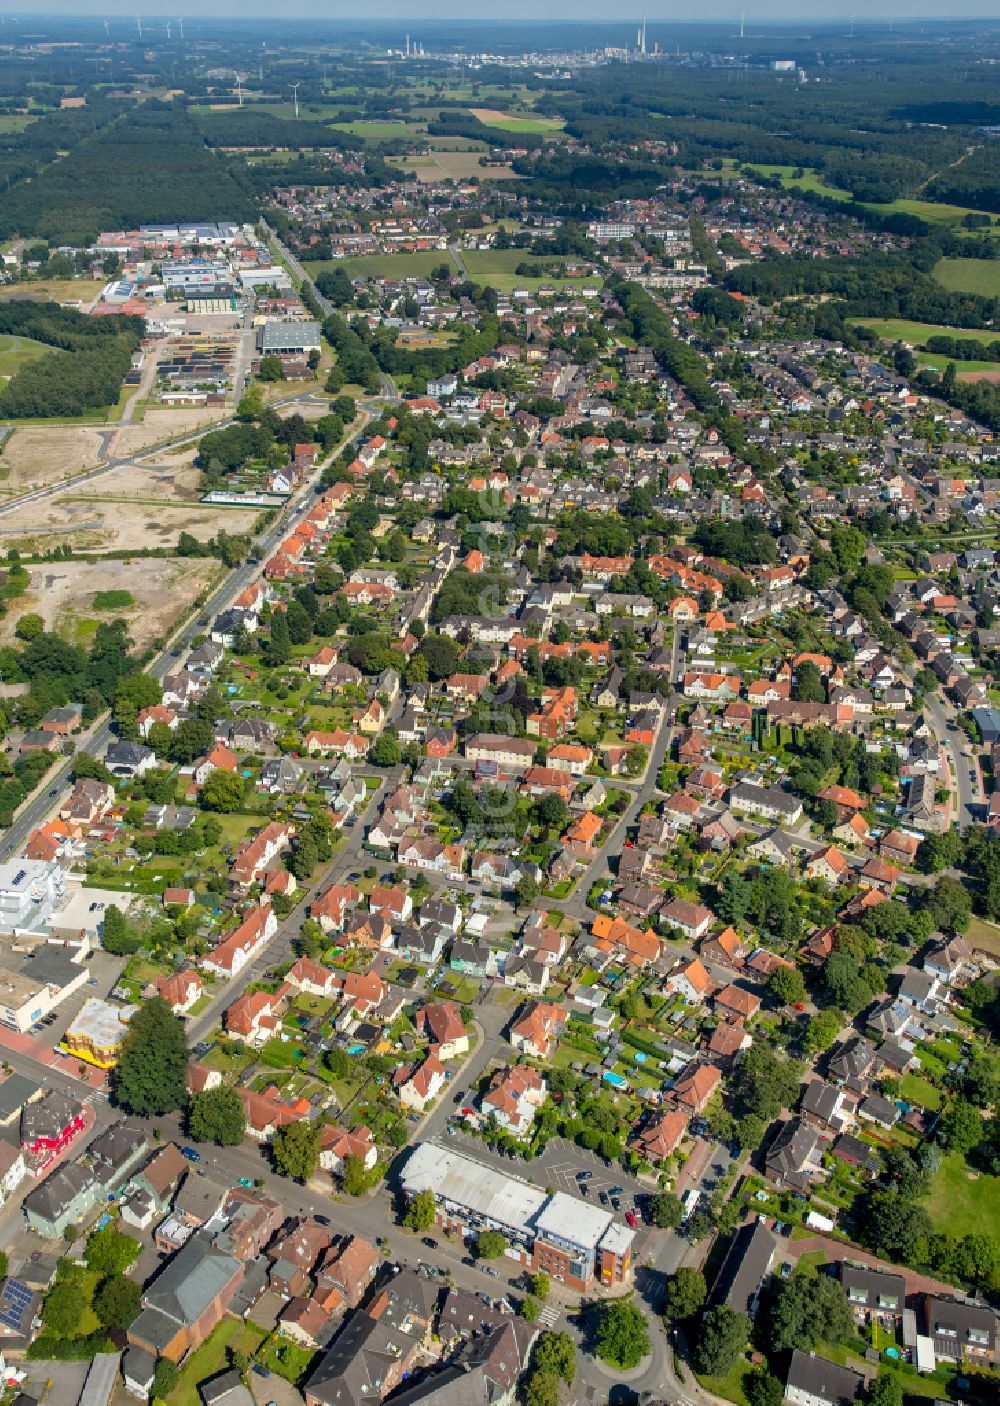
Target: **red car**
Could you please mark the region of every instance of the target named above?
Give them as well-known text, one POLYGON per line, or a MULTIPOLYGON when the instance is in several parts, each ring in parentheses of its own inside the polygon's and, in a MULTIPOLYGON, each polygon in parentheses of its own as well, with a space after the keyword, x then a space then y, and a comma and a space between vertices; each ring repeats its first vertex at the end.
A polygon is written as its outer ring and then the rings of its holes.
POLYGON ((631 1229, 635 1229, 637 1225, 636 1215, 631 1211, 626 1211, 626 1220, 631 1229))

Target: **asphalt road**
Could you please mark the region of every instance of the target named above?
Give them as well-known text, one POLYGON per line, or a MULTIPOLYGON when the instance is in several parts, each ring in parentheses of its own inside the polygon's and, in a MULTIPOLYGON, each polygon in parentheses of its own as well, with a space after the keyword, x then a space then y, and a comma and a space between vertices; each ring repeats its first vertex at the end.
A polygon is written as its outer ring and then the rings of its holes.
POLYGON ((957 813, 954 817, 962 829, 983 819, 984 796, 981 770, 978 758, 963 731, 956 725, 954 729, 949 725, 957 722, 958 714, 951 704, 933 694, 928 694, 925 701, 925 711, 938 739, 943 745, 952 774, 957 813))

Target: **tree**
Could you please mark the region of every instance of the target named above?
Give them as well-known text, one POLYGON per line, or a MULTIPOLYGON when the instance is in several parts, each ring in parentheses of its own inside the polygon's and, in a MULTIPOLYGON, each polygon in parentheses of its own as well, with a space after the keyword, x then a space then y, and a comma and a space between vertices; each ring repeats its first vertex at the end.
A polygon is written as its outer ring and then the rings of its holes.
POLYGON ((736 1312, 723 1303, 708 1310, 702 1321, 700 1336, 694 1349, 693 1364, 698 1373, 723 1377, 731 1370, 747 1345, 750 1327, 749 1319, 745 1314, 736 1312))
POLYGON ((188 765, 212 750, 215 738, 214 729, 211 722, 195 717, 183 719, 172 734, 169 749, 170 760, 180 765, 188 765))
POLYGON ((16 626, 16 633, 19 638, 30 643, 44 633, 45 625, 41 615, 34 613, 25 613, 18 618, 16 626))
POLYGON ((434 1225, 436 1217, 436 1204, 433 1192, 426 1190, 417 1193, 412 1199, 403 1218, 403 1224, 414 1231, 421 1232, 428 1230, 434 1225))
POLYGON ((94 1294, 92 1302, 98 1317, 105 1327, 126 1330, 139 1314, 142 1292, 140 1285, 120 1274, 116 1274, 104 1279, 94 1294))
POLYGON ((649 1208, 654 1222, 660 1229, 675 1229, 680 1225, 683 1218, 683 1207, 679 1198, 671 1193, 665 1191, 656 1194, 650 1199, 649 1208))
POLYGON ((538 883, 532 873, 525 871, 517 880, 515 887, 516 904, 519 909, 530 907, 538 893, 538 883))
POLYGON ((336 1078, 344 1079, 351 1073, 354 1063, 344 1049, 333 1047, 323 1053, 323 1063, 326 1069, 336 1078))
POLYGON ((803 1002, 805 995, 805 984, 801 971, 794 967, 779 966, 772 973, 767 982, 769 992, 782 1005, 792 1005, 803 1002))
POLYGON ((837 1281, 826 1276, 796 1275, 780 1282, 771 1299, 767 1317, 767 1339, 769 1347, 777 1351, 795 1348, 809 1352, 819 1340, 834 1345, 848 1340, 853 1335, 853 1322, 851 1310, 843 1290, 837 1281))
POLYGON ((736 1123, 734 1130, 735 1136, 741 1149, 745 1151, 759 1147, 763 1141, 767 1128, 767 1121, 753 1114, 747 1114, 736 1123))
POLYGON ((874 993, 863 977, 857 960, 846 952, 834 951, 825 961, 823 969, 823 981, 831 1000, 838 1006, 851 1014, 856 1014, 873 1001, 874 993))
POLYGON ((596 1348, 597 1355, 611 1366, 620 1370, 627 1370, 636 1366, 652 1349, 646 1317, 630 1298, 621 1298, 606 1303, 602 1306, 597 1329, 596 1348))
POLYGON ((275 1133, 271 1144, 275 1167, 280 1174, 305 1183, 314 1173, 318 1164, 320 1148, 320 1133, 318 1128, 305 1119, 280 1127, 275 1133))
POLYGON ((564 1381, 568 1386, 572 1386, 575 1379, 576 1361, 576 1349, 572 1337, 566 1331, 556 1332, 549 1331, 541 1334, 536 1343, 532 1358, 533 1371, 549 1372, 564 1381))
POLYGON ((46 1296, 42 1310, 42 1318, 46 1331, 58 1337, 73 1337, 78 1329, 85 1307, 85 1302, 80 1290, 80 1285, 69 1278, 56 1283, 46 1296))
POLYGON ((479 1234, 477 1242, 477 1257, 483 1260, 488 1260, 498 1258, 506 1251, 508 1244, 506 1237, 498 1231, 486 1230, 479 1234))
POLYGON ((143 1003, 133 1016, 122 1045, 118 1064, 113 1073, 113 1087, 116 1101, 130 1112, 141 1117, 158 1116, 183 1107, 187 1099, 186 1079, 189 1054, 183 1025, 163 999, 157 996, 143 1003))
POLYGON ((883 1257, 897 1262, 910 1263, 919 1242, 930 1237, 934 1227, 925 1209, 905 1199, 895 1191, 877 1191, 870 1196, 862 1210, 861 1228, 863 1242, 883 1257))
POLYGON ((169 1358, 160 1358, 156 1365, 152 1385, 152 1397, 161 1400, 167 1398, 176 1388, 179 1375, 179 1368, 169 1358))
POLYGON ((768 1046, 761 1042, 755 1042, 743 1055, 737 1074, 736 1084, 744 1111, 769 1122, 784 1108, 791 1108, 799 1095, 801 1068, 796 1061, 782 1059, 768 1046))
POLYGON ((550 1290, 550 1282, 549 1275, 544 1271, 540 1271, 532 1277, 530 1283, 532 1292, 539 1301, 544 1302, 547 1300, 550 1290))
POLYGON ((524 1400, 525 1406, 559 1406, 560 1395, 559 1380, 555 1375, 549 1372, 533 1371, 529 1376, 524 1387, 524 1400))
POLYGON ((781 1406, 784 1396, 784 1387, 780 1379, 774 1376, 763 1363, 762 1364, 743 1378, 744 1392, 751 1406, 781 1406))
POLYGON ((522 1302, 520 1309, 520 1316, 528 1322, 535 1322, 538 1317, 540 1310, 540 1306, 537 1300, 533 1295, 529 1293, 522 1302))
POLYGON ((973 1104, 962 1098, 956 1098, 941 1120, 940 1137, 943 1144, 947 1149, 965 1155, 978 1145, 983 1135, 983 1118, 973 1104))
POLYGON ((354 1197, 361 1197, 368 1189, 368 1178, 362 1158, 356 1154, 350 1153, 344 1160, 341 1178, 341 1185, 344 1192, 354 1197))
POLYGON ((830 1048, 837 1036, 843 1022, 842 1012, 833 1007, 828 1007, 809 1020, 804 1037, 804 1046, 807 1053, 818 1054, 830 1048))
POLYGON ((972 898, 967 886, 955 878, 941 877, 932 890, 928 891, 926 898, 926 907, 937 927, 946 932, 959 933, 964 932, 970 922, 972 910, 972 898))
POLYGON ((261 358, 257 373, 258 380, 267 383, 272 383, 286 379, 283 363, 278 355, 266 355, 261 358))
POLYGON ((817 702, 821 703, 825 701, 825 693, 820 673, 816 664, 811 660, 803 660, 798 667, 796 677, 796 695, 799 701, 817 702))
POLYGON ((866 1398, 868 1406, 903 1406, 903 1393, 902 1384, 899 1377, 895 1373, 882 1372, 869 1385, 866 1398))
POLYGON ((378 737, 369 755, 371 762, 375 765, 387 768, 397 766, 401 760, 401 750, 398 736, 391 730, 387 730, 378 737))
POLYGON ((243 1142, 246 1126, 244 1106, 236 1090, 230 1086, 222 1085, 193 1095, 188 1112, 188 1126, 191 1137, 198 1142, 212 1142, 219 1146, 236 1146, 243 1142))
POLYGON ((141 938, 118 907, 112 903, 105 910, 101 931, 102 944, 105 950, 114 955, 129 955, 137 951, 141 944, 141 938))
POLYGON ((704 1274, 700 1269, 680 1267, 668 1283, 666 1302, 666 1313, 669 1318, 676 1320, 684 1320, 690 1318, 703 1307, 707 1294, 707 1287, 704 1274))
POLYGON ((239 811, 243 803, 244 787, 244 779, 238 774, 216 769, 211 772, 204 783, 199 794, 199 800, 206 809, 222 813, 233 813, 239 811))
POLYGON ((139 1243, 130 1236, 120 1233, 110 1224, 93 1233, 88 1240, 84 1256, 88 1268, 103 1276, 121 1275, 131 1266, 139 1252, 139 1243))

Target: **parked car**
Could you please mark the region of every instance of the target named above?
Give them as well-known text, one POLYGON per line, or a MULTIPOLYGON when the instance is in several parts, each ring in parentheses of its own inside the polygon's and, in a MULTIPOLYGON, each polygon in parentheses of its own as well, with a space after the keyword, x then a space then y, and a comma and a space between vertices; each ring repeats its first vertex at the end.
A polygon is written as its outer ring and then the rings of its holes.
POLYGON ((489 1265, 481 1266, 483 1272, 494 1278, 500 1278, 500 1274, 496 1269, 489 1265))
POLYGON ((635 1229, 637 1225, 637 1219, 635 1213, 631 1210, 626 1212, 626 1220, 631 1229, 635 1229))
POLYGON ((197 1163, 201 1161, 201 1154, 195 1149, 189 1146, 181 1147, 181 1155, 189 1161, 193 1163, 197 1163))

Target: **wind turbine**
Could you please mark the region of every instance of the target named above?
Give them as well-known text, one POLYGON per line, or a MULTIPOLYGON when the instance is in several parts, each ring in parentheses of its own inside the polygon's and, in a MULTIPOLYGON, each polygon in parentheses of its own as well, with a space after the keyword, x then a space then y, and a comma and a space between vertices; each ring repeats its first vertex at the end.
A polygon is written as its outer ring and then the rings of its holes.
POLYGON ((108 19, 103 20, 106 39, 109 35, 109 23, 108 19))
POLYGON ((137 15, 136 20, 137 31, 140 42, 142 38, 142 32, 141 17, 137 15))
POLYGON ((298 118, 299 114, 299 108, 297 94, 300 82, 296 82, 295 84, 289 85, 293 94, 295 117, 298 118))
POLYGON ((236 73, 236 85, 238 97, 238 104, 241 109, 242 107, 242 83, 241 76, 236 73))
POLYGON ((741 40, 744 40, 745 13, 741 11, 739 17, 740 25, 739 36, 741 40))
POLYGON ((180 38, 183 42, 184 36, 183 21, 183 17, 179 17, 178 20, 180 38))
POLYGON ((853 12, 850 16, 850 26, 849 37, 853 38, 855 34, 855 15, 853 12))
POLYGON ((171 39, 171 22, 167 20, 166 25, 166 36, 168 43, 171 39))

